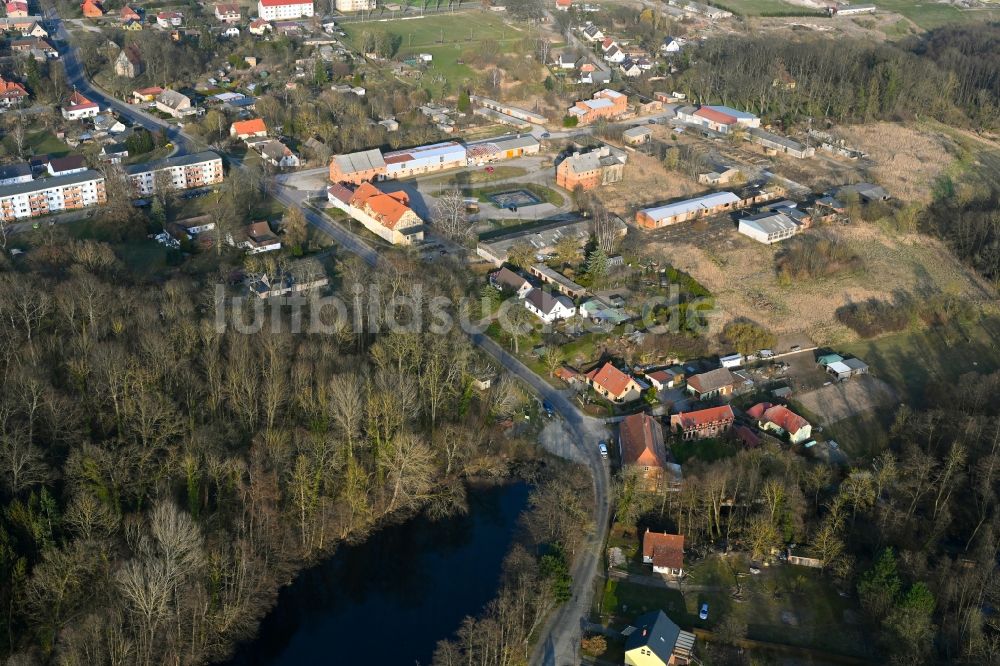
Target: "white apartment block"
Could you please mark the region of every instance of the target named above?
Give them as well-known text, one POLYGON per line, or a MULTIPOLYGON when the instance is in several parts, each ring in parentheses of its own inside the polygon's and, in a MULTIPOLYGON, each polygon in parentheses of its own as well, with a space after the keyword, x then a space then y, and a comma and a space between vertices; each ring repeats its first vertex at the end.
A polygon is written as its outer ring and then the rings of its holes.
POLYGON ((202 187, 223 182, 224 177, 222 159, 217 153, 209 151, 133 165, 126 168, 125 173, 137 196, 144 196, 152 194, 156 188, 157 173, 164 172, 169 178, 173 189, 188 189, 202 187))
POLYGON ((336 9, 341 12, 347 12, 370 11, 376 9, 376 0, 336 0, 336 9))
POLYGON ((97 171, 89 169, 79 173, 36 180, 8 185, 0 186, 0 216, 5 221, 35 217, 52 213, 103 204, 106 200, 104 177, 97 171))
POLYGON ((294 19, 305 17, 312 17, 314 14, 314 8, 312 0, 305 1, 287 0, 258 0, 258 17, 268 21, 294 19))

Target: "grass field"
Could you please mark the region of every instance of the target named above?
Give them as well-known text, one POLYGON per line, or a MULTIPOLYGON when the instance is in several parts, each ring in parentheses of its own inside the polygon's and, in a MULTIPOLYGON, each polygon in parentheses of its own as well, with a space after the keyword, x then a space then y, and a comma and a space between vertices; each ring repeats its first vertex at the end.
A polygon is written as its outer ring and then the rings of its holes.
POLYGON ((398 49, 390 56, 395 59, 403 59, 408 56, 423 53, 431 54, 433 59, 428 68, 429 72, 443 76, 453 85, 471 79, 476 72, 463 61, 474 52, 477 45, 487 40, 496 41, 504 52, 515 51, 525 33, 515 26, 507 25, 496 13, 483 12, 442 15, 394 21, 345 24, 343 27, 349 42, 355 49, 362 51, 364 35, 368 33, 382 33, 390 36, 390 42, 398 41, 398 49))
POLYGON ((876 5, 881 10, 896 12, 906 17, 922 28, 929 30, 951 23, 994 20, 1000 17, 1000 10, 962 10, 950 5, 937 3, 930 0, 919 1, 909 0, 880 0, 876 5))
POLYGON ((801 15, 822 15, 821 10, 812 10, 806 7, 796 5, 780 0, 715 0, 713 4, 739 15, 750 16, 801 15))
MULTIPOLYGON (((58 139, 55 135, 48 131, 40 131, 42 132, 26 133, 24 144, 24 154, 64 156, 70 152, 69 146, 58 139)), ((9 153, 16 153, 17 146, 12 136, 8 133, 3 139, 3 144, 9 153)))
POLYGON ((856 355, 870 365, 873 374, 893 386, 899 392, 903 402, 917 408, 928 406, 928 388, 953 382, 962 375, 970 372, 989 373, 1000 368, 1000 318, 986 317, 979 322, 962 326, 953 326, 900 333, 868 341, 861 341, 846 345, 841 351, 856 355))

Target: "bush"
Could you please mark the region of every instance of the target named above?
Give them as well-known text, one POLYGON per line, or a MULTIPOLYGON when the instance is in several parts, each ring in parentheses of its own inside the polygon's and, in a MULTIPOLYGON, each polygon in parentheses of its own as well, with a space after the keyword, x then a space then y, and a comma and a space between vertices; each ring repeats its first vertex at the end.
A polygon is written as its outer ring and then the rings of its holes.
POLYGON ((577 116, 566 115, 563 119, 563 126, 569 128, 577 127, 579 120, 577 116))
POLYGON ((836 311, 836 316, 839 321, 856 332, 863 338, 870 338, 883 333, 900 331, 908 327, 913 311, 913 305, 908 301, 893 302, 872 298, 864 301, 843 306, 836 311))
POLYGON ((859 270, 862 266, 862 259, 845 245, 828 239, 806 236, 789 240, 775 258, 776 270, 781 279, 787 281, 809 278, 828 277, 842 272, 859 270))
POLYGON ((760 325, 748 320, 737 320, 726 324, 720 334, 720 341, 731 346, 738 352, 742 354, 749 354, 759 350, 774 347, 777 337, 769 330, 760 325))

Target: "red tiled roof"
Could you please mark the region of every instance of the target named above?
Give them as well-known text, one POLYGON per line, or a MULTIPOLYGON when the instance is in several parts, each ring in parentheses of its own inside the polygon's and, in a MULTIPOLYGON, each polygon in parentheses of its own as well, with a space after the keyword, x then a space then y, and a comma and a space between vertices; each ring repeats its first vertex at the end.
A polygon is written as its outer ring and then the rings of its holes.
POLYGON ((670 381, 671 375, 664 370, 659 370, 654 372, 645 374, 647 378, 658 383, 665 383, 670 381))
POLYGON ((68 104, 70 109, 98 107, 98 105, 85 97, 77 91, 74 91, 68 99, 68 104))
POLYGON ((766 410, 773 406, 771 403, 764 402, 756 404, 747 410, 747 415, 755 420, 759 420, 766 410))
POLYGON ((18 98, 26 96, 28 94, 26 90, 20 83, 7 81, 0 76, 0 95, 7 97, 14 97, 18 98))
POLYGON ((390 193, 383 193, 368 182, 361 184, 352 196, 351 205, 360 208, 367 207, 383 226, 393 230, 407 212, 412 212, 408 205, 408 195, 402 191, 390 193))
POLYGON ((643 537, 643 558, 652 558, 654 567, 661 567, 681 569, 683 565, 684 536, 653 532, 647 530, 643 537))
POLYGON ((665 454, 662 428, 655 418, 649 415, 640 413, 628 416, 620 424, 620 440, 622 448, 622 464, 661 468, 665 467, 665 454))
POLYGON ((165 90, 162 88, 157 86, 153 86, 140 89, 134 91, 134 95, 135 94, 142 96, 157 96, 165 90))
POLYGON ((128 5, 126 5, 121 8, 120 15, 123 20, 141 20, 141 15, 134 9, 128 5))
POLYGON ((737 123, 738 118, 708 107, 700 107, 693 115, 705 118, 711 121, 728 125, 737 123))
POLYGON ((784 406, 779 405, 771 407, 764 412, 760 420, 769 422, 775 424, 789 434, 794 434, 810 424, 804 418, 793 412, 784 406))
POLYGON ((232 123, 232 127, 237 135, 241 135, 245 134, 249 135, 267 131, 266 125, 263 119, 259 118, 242 121, 237 121, 232 123))
POLYGON ((617 397, 623 395, 628 388, 632 378, 615 367, 610 362, 606 362, 601 368, 593 370, 587 374, 587 378, 594 384, 601 386, 611 394, 617 397))
POLYGON ((744 445, 750 448, 755 448, 761 444, 761 438, 747 426, 742 425, 735 427, 734 431, 739 439, 743 442, 744 445))
POLYGON ((726 421, 731 422, 734 420, 734 413, 732 409, 728 404, 723 406, 710 408, 684 413, 680 413, 674 416, 674 420, 679 424, 683 430, 697 429, 712 424, 726 421))

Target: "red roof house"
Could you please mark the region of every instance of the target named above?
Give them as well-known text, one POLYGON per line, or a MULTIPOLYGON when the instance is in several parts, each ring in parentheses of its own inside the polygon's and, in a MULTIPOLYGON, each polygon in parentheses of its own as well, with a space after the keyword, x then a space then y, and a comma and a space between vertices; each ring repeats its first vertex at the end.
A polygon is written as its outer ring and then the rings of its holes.
POLYGON ((81 12, 85 18, 99 18, 103 17, 105 13, 101 4, 98 0, 85 0, 81 5, 81 12))
POLYGON ((242 121, 233 122, 230 129, 230 135, 241 140, 253 137, 261 137, 267 135, 267 128, 263 119, 258 118, 242 121))
POLYGON ((728 405, 689 412, 683 412, 671 416, 671 429, 682 434, 682 438, 686 440, 701 439, 717 436, 727 430, 732 426, 735 416, 732 408, 728 405))
POLYGON ((0 76, 0 106, 9 107, 19 105, 22 101, 28 97, 28 93, 24 86, 18 82, 8 81, 0 76))
POLYGON ((773 432, 780 435, 787 433, 791 442, 795 444, 808 440, 811 436, 811 424, 805 419, 782 405, 772 405, 768 403, 759 403, 747 410, 748 416, 755 419, 762 430, 773 432))
POLYGON ((681 576, 683 572, 683 558, 684 536, 664 533, 653 532, 647 529, 643 536, 643 562, 652 565, 654 572, 670 576, 681 576))
POLYGON ((618 403, 628 402, 639 398, 641 394, 641 388, 634 379, 615 367, 609 361, 602 366, 594 369, 586 375, 588 384, 598 393, 609 400, 618 403))

